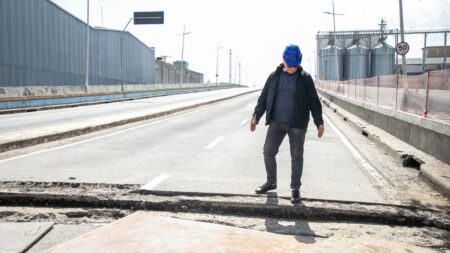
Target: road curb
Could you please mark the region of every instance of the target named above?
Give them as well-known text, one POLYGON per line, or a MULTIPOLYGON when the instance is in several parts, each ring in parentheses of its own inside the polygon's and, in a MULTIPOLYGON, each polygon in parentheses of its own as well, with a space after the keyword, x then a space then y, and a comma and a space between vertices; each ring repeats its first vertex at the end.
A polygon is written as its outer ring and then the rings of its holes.
POLYGON ((424 181, 442 194, 448 199, 450 199, 450 186, 445 184, 438 176, 434 174, 430 168, 430 165, 425 162, 426 159, 419 158, 416 155, 401 151, 394 147, 389 143, 382 140, 377 135, 372 133, 368 126, 369 125, 374 128, 378 128, 368 123, 362 123, 364 121, 356 116, 351 114, 322 96, 320 96, 320 100, 335 113, 341 117, 353 127, 372 141, 394 159, 405 167, 414 167, 420 170, 419 175, 424 181))
POLYGON ((111 122, 109 123, 86 127, 68 131, 47 135, 24 139, 0 144, 0 153, 12 150, 36 145, 40 144, 59 140, 78 136, 102 130, 110 128, 124 125, 140 121, 142 121, 160 117, 196 108, 207 105, 216 103, 248 94, 258 90, 253 90, 228 97, 227 97, 214 100, 191 105, 156 113, 153 113, 148 115, 132 118, 111 122))
POLYGON ((442 182, 439 177, 432 173, 431 169, 429 168, 427 164, 423 164, 420 169, 419 177, 420 176, 426 182, 442 194, 448 199, 450 199, 450 186, 442 182))

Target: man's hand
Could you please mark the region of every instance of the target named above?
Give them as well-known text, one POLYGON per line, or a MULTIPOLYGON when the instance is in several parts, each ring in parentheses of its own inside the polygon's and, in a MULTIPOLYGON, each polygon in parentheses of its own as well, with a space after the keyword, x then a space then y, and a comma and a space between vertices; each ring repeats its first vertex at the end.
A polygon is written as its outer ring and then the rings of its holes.
POLYGON ((254 118, 251 120, 250 127, 251 132, 254 132, 256 128, 257 123, 255 118, 254 118))
POLYGON ((324 126, 323 125, 319 125, 318 129, 317 127, 318 133, 318 137, 321 138, 324 132, 324 126))

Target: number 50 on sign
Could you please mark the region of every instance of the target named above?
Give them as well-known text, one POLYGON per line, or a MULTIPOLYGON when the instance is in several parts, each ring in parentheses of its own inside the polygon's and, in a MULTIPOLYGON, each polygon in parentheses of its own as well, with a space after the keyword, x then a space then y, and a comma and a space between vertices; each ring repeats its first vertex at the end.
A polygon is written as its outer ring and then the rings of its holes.
POLYGON ((409 44, 405 42, 401 42, 397 44, 396 48, 396 52, 400 55, 404 55, 408 53, 409 49, 409 44))

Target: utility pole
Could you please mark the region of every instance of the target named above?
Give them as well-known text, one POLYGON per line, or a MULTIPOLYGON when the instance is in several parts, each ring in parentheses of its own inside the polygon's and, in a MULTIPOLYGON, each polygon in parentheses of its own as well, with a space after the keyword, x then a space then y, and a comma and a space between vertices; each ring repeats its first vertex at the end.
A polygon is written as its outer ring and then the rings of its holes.
POLYGON ((90 48, 89 47, 89 14, 90 0, 87 0, 87 16, 86 35, 86 63, 85 82, 85 86, 87 93, 89 90, 89 52, 90 48))
POLYGON ((217 49, 217 53, 216 68, 216 87, 218 84, 218 77, 219 73, 218 75, 219 60, 219 50, 223 48, 224 47, 220 47, 218 43, 217 49))
POLYGON ((234 82, 232 83, 237 84, 237 80, 236 77, 237 79, 238 64, 238 58, 241 56, 237 55, 235 57, 235 61, 234 76, 234 82))
MULTIPOLYGON (((399 0, 399 4, 400 20, 400 28, 401 38, 401 42, 405 42, 404 31, 403 17, 403 13, 402 0, 399 0)), ((402 56, 402 75, 407 75, 406 64, 406 56, 404 53, 402 56)))
POLYGON ((247 85, 248 87, 249 82, 248 84, 249 72, 250 66, 251 65, 247 64, 246 75, 246 81, 245 85, 247 85))
POLYGON ((185 26, 183 26, 183 32, 182 34, 178 34, 178 36, 182 35, 182 45, 181 62, 181 66, 180 64, 181 70, 180 79, 180 83, 183 83, 183 77, 184 61, 184 47, 185 35, 188 35, 192 33, 190 32, 186 32, 185 30, 185 26))
POLYGON ((339 80, 339 71, 337 55, 337 43, 336 34, 335 17, 337 15, 343 15, 345 14, 340 14, 335 12, 334 5, 334 1, 332 1, 332 12, 324 12, 325 14, 329 14, 333 15, 333 22, 334 40, 335 57, 336 73, 336 80, 339 80))
POLYGON ((238 84, 241 85, 241 63, 239 60, 239 79, 238 82, 239 80, 238 84))
POLYGON ((229 83, 232 83, 232 78, 231 80, 232 72, 232 51, 230 48, 229 53, 229 83))
MULTIPOLYGON (((401 111, 404 107, 407 101, 408 85, 406 78, 403 78, 407 76, 406 63, 406 55, 404 54, 403 53, 402 58, 402 79, 403 93, 400 105, 400 107, 401 111)), ((405 42, 404 32, 403 13, 402 0, 399 0, 400 23, 401 42, 405 42)))

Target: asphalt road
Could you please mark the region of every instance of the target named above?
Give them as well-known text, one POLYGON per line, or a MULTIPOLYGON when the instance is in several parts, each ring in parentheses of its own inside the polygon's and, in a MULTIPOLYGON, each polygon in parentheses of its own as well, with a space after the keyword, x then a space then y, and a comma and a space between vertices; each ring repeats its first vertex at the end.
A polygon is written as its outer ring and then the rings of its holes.
MULTIPOLYGON (((262 149, 267 128, 260 123, 254 133, 249 132, 249 122, 259 93, 253 93, 199 109, 163 118, 137 124, 88 139, 3 160, 0 160, 0 181, 15 180, 120 183, 138 183, 152 190, 252 194, 255 188, 265 182, 265 172, 262 155, 262 149)), ((378 192, 379 182, 367 172, 367 165, 341 138, 336 129, 327 126, 324 138, 317 138, 315 127, 311 122, 308 131, 305 146, 305 163, 301 189, 303 197, 326 199, 378 202, 383 202, 385 198, 378 192)), ((278 196, 289 196, 290 166, 290 156, 287 136, 278 154, 278 196)), ((122 104, 117 104, 117 112, 124 110, 122 104)), ((146 106, 155 105, 150 100, 146 106)), ((106 105, 114 108, 114 103, 106 105)), ((59 110, 45 112, 50 114, 59 110)), ((85 107, 80 107, 81 114, 85 107)))
POLYGON ((143 116, 185 106, 188 106, 194 103, 200 103, 235 95, 252 90, 245 88, 234 88, 232 89, 227 89, 204 92, 199 92, 156 97, 103 104, 94 105, 51 110, 38 111, 26 113, 8 114, 0 115, 0 143, 29 138, 47 134, 53 134, 65 130, 77 129, 98 124, 103 124, 121 120, 143 116))

